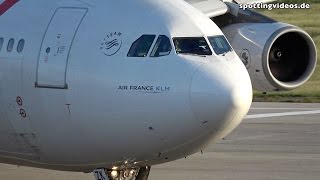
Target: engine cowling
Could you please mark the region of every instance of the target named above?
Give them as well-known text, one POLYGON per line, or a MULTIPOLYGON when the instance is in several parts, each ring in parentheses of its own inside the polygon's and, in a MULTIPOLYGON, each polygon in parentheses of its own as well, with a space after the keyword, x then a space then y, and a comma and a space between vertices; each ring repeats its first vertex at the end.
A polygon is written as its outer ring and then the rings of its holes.
POLYGON ((254 89, 261 91, 284 91, 294 89, 304 84, 311 76, 315 70, 317 58, 316 47, 311 37, 303 30, 295 26, 278 22, 274 22, 270 23, 238 23, 225 26, 222 29, 235 51, 246 66, 250 75, 254 89))

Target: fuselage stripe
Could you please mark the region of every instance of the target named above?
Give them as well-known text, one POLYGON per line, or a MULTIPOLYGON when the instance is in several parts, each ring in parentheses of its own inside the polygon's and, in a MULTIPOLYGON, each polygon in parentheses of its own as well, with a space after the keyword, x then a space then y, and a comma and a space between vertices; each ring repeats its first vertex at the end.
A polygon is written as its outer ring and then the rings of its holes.
POLYGON ((14 5, 20 0, 5 0, 4 2, 0 4, 0 16, 2 15, 14 5))

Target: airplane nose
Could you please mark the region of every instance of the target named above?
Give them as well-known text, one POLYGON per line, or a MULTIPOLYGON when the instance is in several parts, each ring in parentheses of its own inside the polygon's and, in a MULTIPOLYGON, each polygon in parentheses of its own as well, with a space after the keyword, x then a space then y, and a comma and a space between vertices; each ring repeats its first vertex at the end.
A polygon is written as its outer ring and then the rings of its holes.
POLYGON ((214 134, 215 139, 220 139, 224 137, 239 125, 249 110, 252 100, 252 88, 250 79, 248 73, 245 68, 241 67, 233 69, 219 67, 211 67, 207 65, 202 65, 193 77, 190 89, 190 99, 193 112, 197 120, 202 124, 205 129, 214 134))

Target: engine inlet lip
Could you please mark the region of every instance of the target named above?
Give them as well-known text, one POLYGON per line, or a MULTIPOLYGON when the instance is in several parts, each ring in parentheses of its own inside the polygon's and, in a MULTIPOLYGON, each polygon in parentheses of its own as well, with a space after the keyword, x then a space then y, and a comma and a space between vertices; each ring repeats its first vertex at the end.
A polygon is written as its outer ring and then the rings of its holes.
POLYGON ((270 84, 279 90, 291 90, 296 88, 300 86, 310 79, 315 69, 317 62, 317 52, 315 44, 311 37, 306 32, 299 28, 291 25, 288 25, 288 26, 281 28, 274 32, 271 36, 267 41, 263 49, 262 56, 262 67, 267 80, 268 80, 270 84), (309 65, 307 67, 305 72, 301 77, 294 81, 288 82, 283 82, 274 77, 271 71, 269 61, 269 53, 271 50, 272 46, 276 41, 279 37, 287 33, 291 33, 293 32, 297 33, 304 38, 309 47, 310 61, 309 65))

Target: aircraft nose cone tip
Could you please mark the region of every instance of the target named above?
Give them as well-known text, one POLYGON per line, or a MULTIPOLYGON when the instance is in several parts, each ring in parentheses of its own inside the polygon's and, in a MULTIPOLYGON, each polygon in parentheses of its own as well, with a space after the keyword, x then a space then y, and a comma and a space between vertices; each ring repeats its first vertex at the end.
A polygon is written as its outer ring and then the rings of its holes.
POLYGON ((252 100, 252 89, 251 85, 252 84, 248 85, 245 83, 238 83, 236 84, 235 82, 234 88, 233 86, 230 90, 230 104, 234 106, 236 108, 245 108, 249 105, 250 107, 252 100))
POLYGON ((250 79, 244 75, 243 80, 237 82, 230 76, 223 76, 227 73, 212 73, 205 71, 197 71, 194 75, 192 81, 190 89, 190 101, 192 109, 197 121, 200 123, 205 123, 207 128, 210 130, 225 132, 221 134, 225 135, 231 132, 243 119, 247 113, 251 105, 252 99, 252 89, 250 79))

